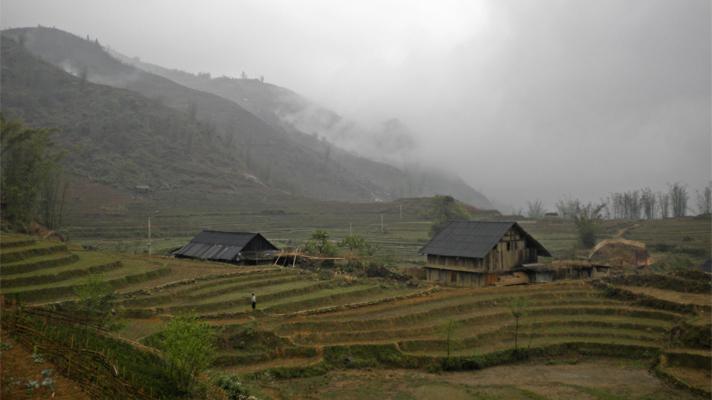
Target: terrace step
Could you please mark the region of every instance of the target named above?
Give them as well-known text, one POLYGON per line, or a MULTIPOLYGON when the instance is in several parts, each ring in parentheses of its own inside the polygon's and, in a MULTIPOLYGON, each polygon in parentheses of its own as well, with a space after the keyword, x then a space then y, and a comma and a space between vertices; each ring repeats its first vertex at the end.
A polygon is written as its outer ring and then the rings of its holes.
POLYGON ((56 253, 41 257, 34 257, 27 261, 26 260, 0 265, 0 276, 4 276, 31 272, 43 269, 56 267, 70 264, 79 260, 79 258, 76 254, 66 253, 56 253))
POLYGON ((219 369, 227 373, 238 374, 249 374, 276 368, 297 368, 313 366, 323 362, 323 356, 316 356, 314 357, 299 357, 279 358, 257 363, 237 366, 233 366, 219 367, 219 369))
MULTIPOLYGON (((213 285, 218 285, 222 281, 237 279, 244 279, 253 275, 268 274, 272 272, 272 269, 264 270, 258 269, 254 270, 230 272, 214 274, 185 279, 164 283, 152 288, 146 288, 123 293, 119 304, 129 304, 135 307, 145 305, 156 305, 168 302, 184 294, 189 293, 196 288, 213 285)), ((178 268, 182 268, 179 264, 178 268)))
MULTIPOLYGON (((219 296, 233 292, 237 290, 248 288, 256 288, 294 281, 300 280, 300 276, 289 274, 282 276, 271 274, 266 277, 254 276, 243 280, 225 287, 220 281, 220 279, 203 286, 199 289, 190 286, 181 288, 177 291, 171 291, 161 294, 150 295, 128 298, 120 301, 120 304, 129 307, 153 307, 174 302, 177 306, 183 303, 199 302, 205 299, 219 296), (215 287, 221 287, 221 289, 212 289, 215 287)), ((237 280, 233 276, 225 279, 233 282, 237 280)))
MULTIPOLYGON (((532 349, 559 346, 584 347, 588 345, 595 347, 603 347, 610 346, 614 349, 619 346, 627 346, 642 349, 652 355, 656 354, 659 348, 657 344, 646 341, 626 338, 589 337, 575 336, 558 336, 533 339, 530 344, 527 340, 520 341, 520 348, 525 349, 527 348, 532 349)), ((421 356, 442 357, 447 355, 446 347, 443 346, 440 350, 410 350, 401 348, 403 353, 412 355, 421 356)), ((493 352, 513 349, 513 341, 505 341, 503 342, 488 344, 486 348, 489 352, 493 352)), ((473 355, 473 350, 478 354, 483 354, 475 349, 468 349, 451 351, 450 355, 454 357, 469 357, 473 355)), ((614 352, 606 355, 614 356, 618 356, 622 354, 614 352)))
MULTIPOLYGON (((574 332, 578 335, 587 334, 594 336, 602 336, 619 334, 634 338, 656 341, 662 340, 666 331, 661 327, 638 325, 631 321, 618 324, 603 320, 595 321, 580 321, 552 320, 529 323, 522 321, 520 327, 520 335, 527 335, 531 332, 535 332, 534 336, 560 335, 563 327, 567 327, 564 332, 574 332)), ((398 341, 405 344, 404 338, 427 338, 420 340, 421 345, 440 343, 445 343, 443 337, 447 324, 434 324, 429 326, 415 327, 411 326, 398 329, 384 330, 345 331, 299 334, 290 336, 295 343, 312 345, 317 344, 323 344, 383 341, 398 341)), ((480 345, 486 341, 503 337, 514 337, 514 322, 510 320, 505 320, 498 323, 485 325, 479 324, 464 325, 458 322, 453 333, 456 337, 453 341, 465 346, 480 345)), ((416 342, 412 340, 411 345, 416 342)))
POLYGON ((264 352, 247 352, 243 351, 225 352, 221 352, 219 356, 214 360, 214 365, 222 367, 256 364, 278 359, 289 358, 310 358, 320 355, 319 349, 314 347, 302 346, 294 346, 292 347, 284 347, 278 348, 272 351, 264 352))
POLYGON ((268 277, 269 278, 241 281, 226 286, 220 285, 215 288, 211 287, 207 290, 195 290, 187 292, 183 297, 186 301, 197 300, 214 297, 233 292, 237 290, 249 288, 258 288, 302 280, 303 278, 298 275, 290 274, 285 274, 284 276, 268 277))
MULTIPOLYGON (((521 296, 513 296, 509 293, 499 294, 491 292, 486 296, 473 296, 469 293, 450 295, 446 292, 405 302, 385 304, 369 311, 369 309, 349 311, 328 315, 329 320, 354 320, 358 319, 367 320, 380 319, 377 317, 386 317, 401 316, 405 314, 416 314, 420 316, 435 315, 441 315, 448 312, 462 313, 486 307, 507 307, 514 298, 523 296, 527 293, 520 293, 521 296)), ((608 299, 596 291, 590 290, 562 290, 549 293, 540 291, 531 294, 526 297, 530 302, 540 301, 547 304, 554 302, 564 302, 570 299, 583 299, 604 300, 610 302, 622 303, 621 301, 608 299)))
MULTIPOLYGON (((56 283, 38 285, 2 290, 3 294, 9 297, 14 297, 21 301, 37 303, 69 298, 75 296, 74 289, 85 282, 81 276, 56 283)), ((125 265, 111 270, 105 275, 105 281, 115 289, 120 288, 136 283, 147 281, 164 275, 170 272, 170 268, 166 267, 145 266, 141 268, 130 267, 125 265)))
POLYGON ((674 366, 663 366, 659 365, 655 370, 656 374, 674 385, 683 388, 700 395, 704 398, 710 398, 712 395, 712 375, 709 368, 705 369, 693 368, 674 366))
POLYGON ((109 263, 93 265, 85 267, 67 268, 68 267, 74 267, 74 264, 69 264, 61 267, 60 271, 49 271, 43 270, 41 274, 32 275, 28 274, 20 274, 24 276, 13 278, 12 276, 3 278, 2 283, 3 288, 13 288, 23 286, 36 285, 61 281, 81 276, 85 276, 91 274, 105 272, 122 267, 120 261, 107 262, 109 263))
MULTIPOLYGON (((220 301, 216 300, 210 301, 210 298, 204 301, 194 303, 177 305, 165 308, 165 311, 172 313, 190 310, 196 312, 207 312, 239 306, 243 306, 247 308, 249 301, 249 291, 242 293, 235 293, 225 298, 227 299, 220 301)), ((321 289, 330 285, 329 281, 314 281, 310 280, 301 285, 294 285, 297 287, 291 288, 286 285, 285 289, 258 295, 258 305, 273 299, 282 299, 321 289)), ((291 285, 297 282, 290 282, 291 285)))
POLYGON ((24 239, 16 238, 18 239, 8 239, 4 238, 0 238, 0 249, 6 249, 20 247, 25 247, 33 245, 36 243, 36 240, 30 238, 24 239))
MULTIPOLYGON (((484 308, 487 312, 483 313, 481 309, 470 313, 446 312, 430 312, 407 315, 385 319, 363 320, 338 320, 294 322, 281 325, 277 330, 282 334, 291 332, 308 330, 313 331, 327 331, 331 332, 341 330, 355 331, 354 330, 390 329, 403 326, 411 326, 418 321, 428 321, 434 319, 439 319, 449 321, 448 316, 455 316, 451 318, 466 324, 483 323, 500 319, 511 320, 511 311, 505 308, 484 308)), ((669 321, 677 318, 678 314, 638 307, 629 307, 623 304, 614 304, 599 306, 584 305, 550 306, 532 307, 527 310, 528 316, 559 315, 565 315, 573 317, 580 315, 599 315, 636 317, 669 321)))
POLYGON ((64 244, 44 243, 28 246, 12 248, 7 251, 0 252, 0 263, 4 264, 23 260, 43 255, 67 251, 67 246, 64 244))
POLYGON ((666 349, 661 356, 661 363, 664 366, 672 366, 688 368, 695 368, 707 370, 712 369, 712 350, 681 348, 674 349, 666 349))

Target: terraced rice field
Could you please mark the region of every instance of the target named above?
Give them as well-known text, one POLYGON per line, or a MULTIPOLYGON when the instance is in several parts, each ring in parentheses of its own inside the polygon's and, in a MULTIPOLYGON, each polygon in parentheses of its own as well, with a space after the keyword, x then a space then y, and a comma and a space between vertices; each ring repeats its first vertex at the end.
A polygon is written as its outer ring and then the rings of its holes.
POLYGON ((136 285, 157 279, 170 274, 171 270, 162 260, 150 260, 138 258, 128 258, 100 252, 87 251, 75 248, 70 249, 66 244, 48 240, 41 240, 22 235, 3 234, 0 238, 0 294, 8 298, 15 298, 21 302, 34 303, 41 303, 69 299, 73 297, 76 288, 85 282, 87 275, 100 274, 106 282, 116 289, 135 289, 136 285))
MULTIPOLYGON (((371 278, 358 278, 268 265, 247 267, 155 257, 127 256, 116 257, 111 254, 72 249, 62 244, 21 237, 3 236, 0 247, 2 295, 19 296, 23 301, 42 302, 67 299, 88 274, 100 272, 120 292, 116 307, 128 322, 120 334, 133 339, 146 339, 160 331, 166 320, 177 313, 192 312, 220 329, 219 354, 213 368, 257 379, 265 373, 283 377, 322 374, 332 369, 371 367, 428 368, 434 365, 454 365, 456 369, 479 368, 509 361, 517 340, 517 348, 536 357, 555 357, 569 353, 623 357, 648 361, 660 356, 656 372, 665 379, 703 394, 710 392, 710 342, 679 334, 681 326, 704 333, 710 329, 710 305, 705 303, 705 294, 639 286, 631 279, 617 286, 618 296, 584 281, 564 281, 548 284, 470 289, 434 287, 424 283, 417 287, 371 278), (249 295, 256 292, 259 308, 252 312, 249 295), (512 314, 515 300, 522 305, 518 322, 512 314)), ((676 284, 688 278, 673 277, 676 284)))
POLYGON ((710 278, 702 273, 687 273, 676 276, 664 276, 657 279, 628 279, 623 285, 612 278, 613 286, 626 296, 636 297, 648 304, 655 304, 662 308, 689 310, 689 314, 684 320, 681 327, 675 327, 671 333, 675 340, 663 347, 656 373, 676 385, 687 388, 708 398, 712 390, 712 350, 710 346, 710 337, 712 330, 712 295, 710 291, 710 278), (669 289, 675 286, 681 290, 669 289))

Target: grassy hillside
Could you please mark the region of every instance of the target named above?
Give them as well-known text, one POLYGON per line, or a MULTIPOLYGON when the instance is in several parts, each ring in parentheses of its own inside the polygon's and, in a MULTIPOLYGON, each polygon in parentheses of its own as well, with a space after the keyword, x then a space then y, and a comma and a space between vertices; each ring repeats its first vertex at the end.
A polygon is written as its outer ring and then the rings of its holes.
MULTIPOLYGON (((219 147, 221 151, 214 151, 215 158, 240 169, 250 179, 262 185, 288 193, 318 199, 358 201, 370 201, 397 198, 422 186, 420 177, 410 179, 401 171, 391 166, 366 159, 344 151, 314 136, 265 122, 233 101, 216 95, 187 87, 170 80, 123 63, 111 56, 97 42, 85 40, 57 29, 40 27, 5 30, 3 35, 14 39, 34 55, 79 78, 79 82, 87 81, 132 91, 165 106, 181 112, 181 119, 162 120, 164 125, 177 126, 187 119, 196 127, 186 126, 184 135, 172 141, 182 143, 184 152, 200 163, 203 158, 202 153, 192 151, 192 146, 199 142, 210 142, 206 146, 219 147)), ((85 137, 100 134, 120 137, 129 144, 140 144, 139 139, 122 131, 137 118, 131 114, 136 107, 131 104, 120 103, 112 98, 103 101, 116 102, 124 118, 99 126, 87 123, 81 126, 85 137)), ((54 109, 44 109, 43 100, 32 104, 37 110, 28 109, 29 103, 16 103, 7 109, 17 114, 25 114, 30 124, 37 125, 48 120, 58 119, 54 109), (36 113, 42 114, 44 118, 34 119, 36 113)), ((453 195, 461 197, 475 192, 461 181, 449 180, 447 185, 434 187, 430 191, 452 191, 453 195)), ((217 172, 205 176, 197 175, 192 179, 200 181, 206 178, 226 182, 212 190, 230 190, 230 181, 217 172)), ((45 78, 42 92, 32 94, 33 98, 42 99, 55 90, 53 78, 45 78)), ((99 157, 112 158, 118 157, 111 148, 93 148, 99 157)), ((83 104, 79 102, 66 105, 77 112, 83 112, 83 104)), ((134 168, 133 180, 142 180, 140 168, 134 168)), ((14 91, 5 89, 4 94, 9 98, 14 97, 14 91)), ((490 204, 480 196, 483 206, 490 204)), ((156 153, 156 157, 163 158, 163 153, 156 153)))
POLYGON ((32 56, 14 40, 2 36, 2 112, 9 117, 19 117, 32 126, 54 128, 53 141, 66 149, 65 160, 69 172, 92 180, 129 188, 146 184, 156 188, 184 187, 190 185, 215 188, 219 184, 216 174, 228 177, 234 185, 256 186, 242 176, 240 160, 221 148, 205 124, 189 118, 186 114, 167 107, 130 91, 86 82, 32 56), (197 138, 188 146, 194 134, 197 138))
POLYGON ((473 189, 458 177, 444 172, 422 167, 405 167, 401 165, 409 156, 400 157, 400 169, 356 156, 353 151, 365 150, 351 144, 365 142, 376 148, 364 153, 382 159, 411 150, 413 138, 398 120, 388 121, 380 132, 373 132, 345 119, 334 112, 318 105, 291 90, 255 79, 238 79, 227 77, 212 78, 206 74, 192 74, 147 63, 110 50, 110 53, 126 63, 194 89, 214 94, 230 100, 256 115, 269 124, 290 133, 294 140, 306 146, 321 149, 335 164, 359 177, 387 190, 390 197, 422 197, 440 194, 448 194, 483 209, 493 209, 492 205, 486 197, 473 189), (315 140, 314 134, 324 137, 329 141, 315 140), (341 146, 352 151, 344 151, 341 146))

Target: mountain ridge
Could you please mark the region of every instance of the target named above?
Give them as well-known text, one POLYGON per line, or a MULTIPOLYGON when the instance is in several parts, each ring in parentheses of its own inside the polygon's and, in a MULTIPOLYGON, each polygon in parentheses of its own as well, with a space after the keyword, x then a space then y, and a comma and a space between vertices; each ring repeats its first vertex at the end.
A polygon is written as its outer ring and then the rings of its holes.
POLYGON ((234 164, 233 169, 241 176, 255 183, 301 196, 324 200, 355 201, 378 201, 425 194, 421 189, 423 182, 432 181, 445 186, 436 192, 453 195, 482 208, 491 208, 488 200, 483 196, 464 196, 450 192, 447 181, 421 176, 418 181, 394 166, 369 160, 339 148, 323 138, 273 123, 267 122, 264 110, 257 115, 239 104, 217 94, 190 88, 163 76, 150 73, 118 60, 110 54, 96 41, 89 41, 55 28, 18 28, 2 31, 3 35, 14 39, 29 52, 79 80, 135 92, 158 104, 179 111, 179 120, 189 119, 193 123, 190 131, 202 132, 200 137, 185 132, 187 153, 190 157, 190 142, 210 139, 221 149, 214 154, 231 153, 224 161, 234 164))

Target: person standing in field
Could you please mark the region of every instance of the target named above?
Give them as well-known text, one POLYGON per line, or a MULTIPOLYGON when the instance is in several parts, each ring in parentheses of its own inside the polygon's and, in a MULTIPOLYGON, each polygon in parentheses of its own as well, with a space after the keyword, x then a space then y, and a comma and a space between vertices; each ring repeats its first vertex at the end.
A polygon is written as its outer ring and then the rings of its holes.
POLYGON ((251 295, 251 301, 252 309, 255 310, 256 308, 256 296, 253 292, 251 295))

